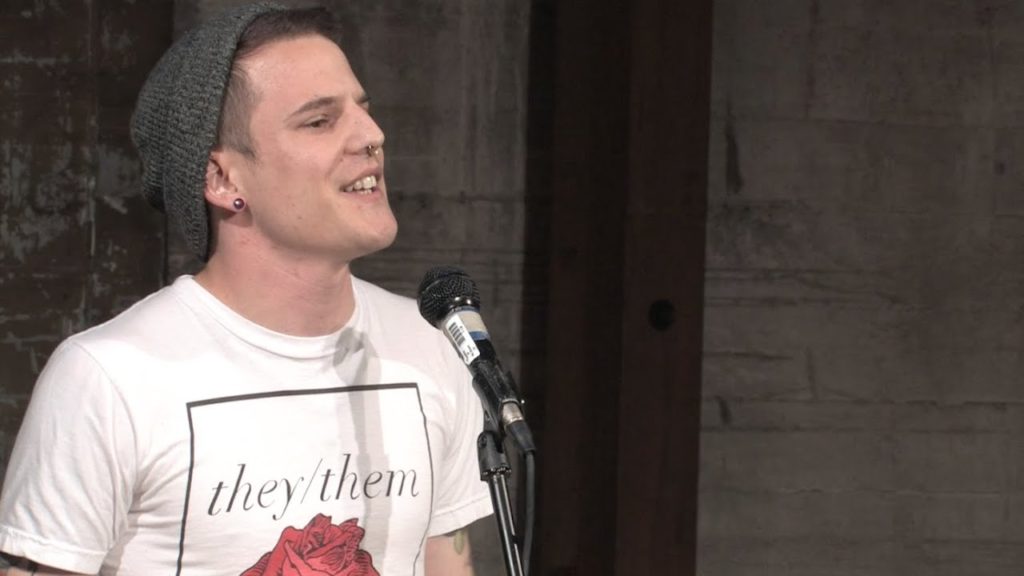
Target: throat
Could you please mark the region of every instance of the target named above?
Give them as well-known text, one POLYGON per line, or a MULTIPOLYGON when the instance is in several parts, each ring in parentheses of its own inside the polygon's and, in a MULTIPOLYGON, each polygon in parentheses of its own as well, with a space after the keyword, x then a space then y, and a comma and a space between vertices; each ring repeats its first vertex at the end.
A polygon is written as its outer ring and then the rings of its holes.
POLYGON ((257 273, 247 270, 234 270, 220 264, 213 258, 195 278, 198 283, 226 306, 248 320, 269 330, 291 336, 310 337, 330 334, 342 328, 350 320, 355 308, 355 300, 350 271, 347 266, 331 275, 311 277, 295 270, 277 269, 263 269, 257 273))

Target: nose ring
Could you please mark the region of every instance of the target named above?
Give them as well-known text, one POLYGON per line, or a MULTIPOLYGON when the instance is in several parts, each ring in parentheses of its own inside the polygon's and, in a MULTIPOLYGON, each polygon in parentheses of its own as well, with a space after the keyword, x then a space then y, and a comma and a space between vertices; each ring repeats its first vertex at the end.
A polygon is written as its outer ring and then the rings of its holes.
POLYGON ((371 158, 376 157, 381 153, 382 148, 381 146, 370 144, 372 145, 367 145, 365 149, 367 156, 371 158))

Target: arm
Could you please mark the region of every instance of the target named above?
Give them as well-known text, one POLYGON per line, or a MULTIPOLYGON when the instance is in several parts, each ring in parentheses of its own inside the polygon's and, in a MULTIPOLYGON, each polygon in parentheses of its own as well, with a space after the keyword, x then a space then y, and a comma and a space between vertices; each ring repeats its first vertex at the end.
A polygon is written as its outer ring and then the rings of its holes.
POLYGON ((77 344, 65 342, 54 352, 37 381, 9 460, 0 498, 0 541, 6 562, 0 562, 0 574, 12 576, 26 574, 94 574, 100 570, 106 552, 112 548, 117 534, 124 524, 131 501, 134 481, 134 432, 120 395, 116 393, 105 373, 88 353, 77 344))
POLYGON ((445 535, 428 538, 425 549, 425 576, 474 576, 468 533, 467 528, 461 528, 455 531, 445 535))

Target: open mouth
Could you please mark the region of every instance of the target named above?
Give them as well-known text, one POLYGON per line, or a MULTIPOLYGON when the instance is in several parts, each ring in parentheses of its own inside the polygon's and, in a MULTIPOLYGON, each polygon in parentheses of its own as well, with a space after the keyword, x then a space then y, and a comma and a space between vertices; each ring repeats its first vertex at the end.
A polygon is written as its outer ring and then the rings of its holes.
POLYGON ((344 192, 349 193, 355 193, 361 195, 366 195, 371 194, 377 189, 377 177, 374 175, 369 175, 359 179, 341 190, 344 192))

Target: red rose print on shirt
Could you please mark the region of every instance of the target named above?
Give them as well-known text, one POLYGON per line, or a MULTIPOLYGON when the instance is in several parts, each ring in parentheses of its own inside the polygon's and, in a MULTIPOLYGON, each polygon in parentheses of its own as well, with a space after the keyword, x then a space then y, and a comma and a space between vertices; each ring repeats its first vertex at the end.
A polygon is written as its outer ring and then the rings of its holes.
POLYGON ((318 514, 301 531, 291 527, 285 528, 273 550, 263 555, 255 565, 243 572, 240 576, 380 576, 372 564, 372 555, 358 547, 366 531, 359 527, 355 517, 337 525, 331 524, 331 517, 318 514))

